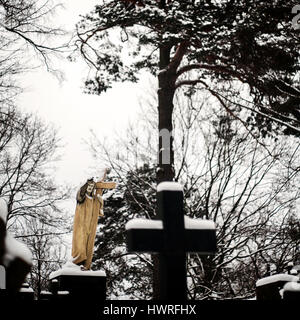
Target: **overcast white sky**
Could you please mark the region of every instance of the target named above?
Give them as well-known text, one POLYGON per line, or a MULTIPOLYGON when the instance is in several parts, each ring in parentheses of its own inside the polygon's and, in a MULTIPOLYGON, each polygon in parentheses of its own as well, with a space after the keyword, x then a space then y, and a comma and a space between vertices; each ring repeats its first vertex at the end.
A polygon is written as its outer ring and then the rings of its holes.
MULTIPOLYGON (((138 108, 138 98, 142 93, 142 85, 127 83, 116 84, 114 88, 99 96, 83 94, 83 80, 86 73, 86 65, 82 62, 71 63, 64 59, 57 67, 61 68, 65 75, 65 81, 61 83, 45 70, 40 69, 24 77, 24 83, 27 91, 21 96, 20 107, 26 110, 34 112, 47 122, 52 123, 57 127, 65 145, 63 156, 56 173, 58 181, 68 183, 72 185, 80 185, 89 175, 89 166, 93 163, 90 154, 82 139, 88 139, 90 128, 100 136, 111 136, 116 131, 126 127, 129 120, 134 121, 138 108)), ((55 21, 69 30, 71 30, 79 19, 79 14, 84 14, 89 12, 100 0, 56 0, 64 4, 65 9, 58 11, 55 21)))

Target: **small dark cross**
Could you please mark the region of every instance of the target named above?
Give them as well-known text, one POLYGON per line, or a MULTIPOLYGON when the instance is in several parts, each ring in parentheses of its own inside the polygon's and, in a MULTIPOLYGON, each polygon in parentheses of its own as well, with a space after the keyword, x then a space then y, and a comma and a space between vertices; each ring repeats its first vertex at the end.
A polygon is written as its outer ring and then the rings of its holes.
POLYGON ((175 182, 161 182, 157 188, 157 199, 158 207, 157 220, 138 219, 134 219, 128 222, 126 226, 127 232, 127 246, 128 252, 151 253, 158 253, 159 267, 158 275, 159 285, 159 299, 164 300, 170 299, 187 300, 187 287, 186 252, 197 252, 203 255, 210 255, 216 253, 216 233, 213 221, 195 219, 191 219, 184 217, 183 204, 183 191, 181 185, 175 182))

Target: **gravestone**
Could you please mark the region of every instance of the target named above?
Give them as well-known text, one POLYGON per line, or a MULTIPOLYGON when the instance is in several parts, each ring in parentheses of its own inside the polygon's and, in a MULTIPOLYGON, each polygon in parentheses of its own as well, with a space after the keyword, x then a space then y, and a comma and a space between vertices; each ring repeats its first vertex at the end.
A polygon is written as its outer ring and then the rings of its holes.
POLYGON ((196 219, 192 219, 184 217, 183 204, 183 191, 181 185, 175 182, 161 182, 157 188, 157 199, 158 207, 157 220, 137 219, 133 219, 126 224, 127 244, 128 252, 151 253, 158 253, 159 266, 158 271, 159 290, 158 297, 161 300, 175 299, 180 300, 187 300, 186 263, 186 254, 189 252, 196 252, 203 255, 213 255, 216 251, 216 232, 214 222, 208 220, 196 219))
POLYGON ((25 279, 31 268, 32 262, 32 257, 30 251, 25 244, 21 242, 16 240, 10 233, 6 231, 6 221, 8 212, 7 208, 7 204, 4 199, 0 198, 0 263, 5 269, 5 289, 8 294, 14 295, 18 293, 25 279))
POLYGON ((39 298, 39 300, 52 300, 53 294, 52 292, 44 290, 43 289, 40 293, 39 298))
POLYGON ((289 282, 297 282, 299 279, 299 277, 288 274, 278 274, 260 279, 256 282, 256 292, 257 300, 281 300, 282 298, 280 291, 281 290, 282 290, 285 284, 289 282))
POLYGON ((289 282, 285 284, 283 288, 283 299, 286 300, 292 301, 296 301, 300 302, 300 283, 294 282, 289 282))
POLYGON ((104 271, 83 271, 77 268, 66 267, 61 269, 50 274, 50 289, 53 295, 58 296, 62 296, 59 298, 63 299, 64 297, 70 299, 79 299, 87 301, 93 301, 100 302, 106 300, 106 275, 104 271))
POLYGON ((25 301, 30 301, 34 300, 34 292, 32 288, 30 288, 29 284, 25 282, 26 283, 23 283, 19 291, 16 295, 16 297, 18 300, 25 301))
MULTIPOLYGON (((39 296, 39 300, 51 301, 60 302, 70 302, 72 298, 69 291, 56 291, 52 292, 44 290, 42 291, 41 291, 39 296)), ((83 298, 82 300, 84 300, 83 298)))

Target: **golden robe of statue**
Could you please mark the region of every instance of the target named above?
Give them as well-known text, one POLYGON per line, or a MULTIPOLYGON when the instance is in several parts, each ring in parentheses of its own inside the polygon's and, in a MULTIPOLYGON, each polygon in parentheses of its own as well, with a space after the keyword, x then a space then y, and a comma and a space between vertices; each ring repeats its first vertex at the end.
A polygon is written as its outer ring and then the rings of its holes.
POLYGON ((91 265, 94 248, 94 244, 95 240, 97 225, 99 216, 103 215, 102 209, 103 207, 102 194, 102 190, 93 188, 92 192, 87 193, 84 195, 82 194, 87 185, 84 185, 78 192, 76 197, 77 203, 75 213, 73 230, 72 249, 73 264, 83 264, 85 269, 89 270, 91 265))
POLYGON ((105 182, 101 181, 95 183, 91 178, 81 187, 76 196, 77 203, 75 212, 73 229, 72 248, 72 262, 78 265, 82 265, 83 269, 90 270, 93 255, 96 232, 99 216, 103 216, 103 202, 102 195, 103 189, 113 189, 117 185, 113 182, 105 182))

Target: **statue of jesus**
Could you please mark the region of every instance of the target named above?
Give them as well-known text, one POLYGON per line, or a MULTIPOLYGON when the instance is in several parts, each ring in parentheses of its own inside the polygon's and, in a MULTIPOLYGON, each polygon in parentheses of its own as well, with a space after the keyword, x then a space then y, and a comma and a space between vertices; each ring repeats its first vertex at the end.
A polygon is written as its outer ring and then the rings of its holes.
POLYGON ((76 197, 77 202, 74 219, 72 246, 72 262, 75 264, 80 265, 82 270, 90 270, 94 248, 97 225, 99 216, 104 216, 103 211, 103 202, 102 195, 103 189, 113 189, 117 185, 113 182, 103 182, 107 172, 106 170, 101 181, 95 182, 93 178, 88 180, 79 190, 76 197))

